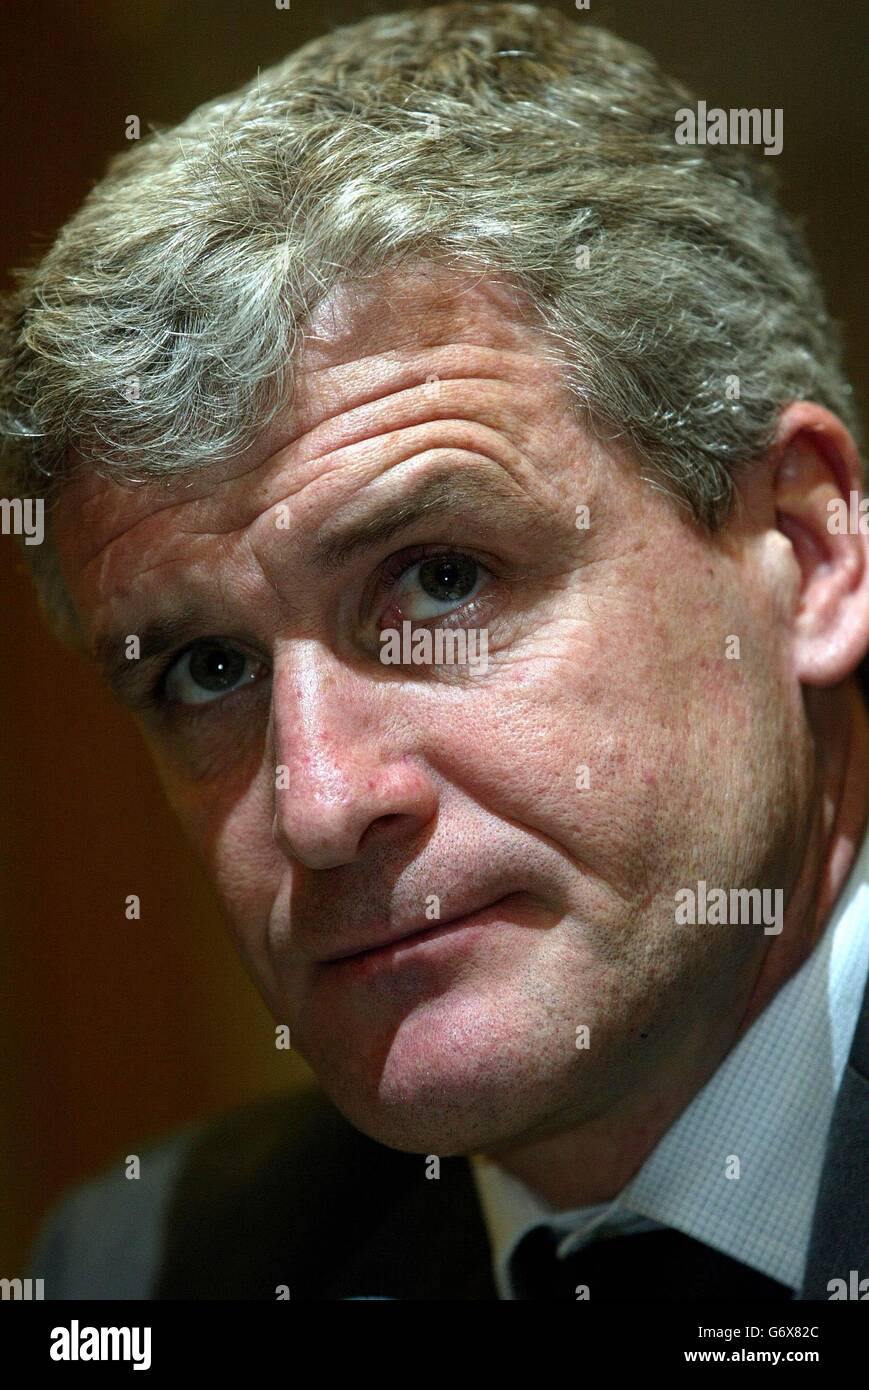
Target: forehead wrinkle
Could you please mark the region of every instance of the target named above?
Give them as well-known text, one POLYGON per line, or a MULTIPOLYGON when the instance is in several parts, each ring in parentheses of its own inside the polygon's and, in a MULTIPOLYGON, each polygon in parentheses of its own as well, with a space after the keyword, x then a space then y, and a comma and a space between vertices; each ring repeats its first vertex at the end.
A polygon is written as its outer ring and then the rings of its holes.
MULTIPOLYGON (((200 532, 195 525, 188 534, 229 534, 251 524, 259 514, 276 504, 265 499, 271 482, 290 466, 298 470, 312 463, 316 469, 294 479, 292 492, 283 491, 279 500, 298 495, 310 484, 344 464, 335 457, 344 451, 416 429, 454 421, 461 427, 461 417, 456 416, 456 401, 407 400, 425 386, 418 383, 415 387, 392 391, 341 412, 339 430, 335 436, 336 417, 331 417, 278 447, 264 457, 256 457, 227 477, 215 477, 211 469, 174 480, 170 487, 160 484, 166 496, 128 527, 116 530, 82 566, 83 571, 98 559, 112 543, 132 535, 137 528, 179 508, 189 508, 195 519, 196 511, 209 509, 223 491, 231 501, 231 489, 245 488, 244 513, 240 520, 220 528, 211 519, 200 532), (378 419, 384 401, 397 411, 399 422, 391 420, 387 429, 378 419), (419 404, 426 405, 425 419, 413 425, 399 423, 405 413, 415 415, 419 404), (253 498, 247 496, 251 475, 263 470, 253 498), (322 453, 322 434, 327 431, 332 435, 328 452, 322 453), (197 483, 208 488, 204 493, 194 493, 197 483)), ((498 378, 465 377, 454 379, 487 385, 506 385, 498 378)), ((467 423, 489 429, 484 417, 490 412, 476 404, 476 419, 467 423)), ((88 504, 99 506, 99 495, 87 499, 88 504)), ((138 490, 120 489, 135 499, 138 490)), ((264 453, 264 445, 258 441, 257 455, 264 453)))
POLYGON ((529 354, 475 344, 451 344, 434 348, 400 349, 367 357, 357 357, 340 364, 315 368, 304 365, 304 353, 300 358, 293 399, 285 412, 270 424, 258 442, 259 453, 267 440, 267 451, 256 466, 274 461, 287 450, 297 450, 297 463, 304 464, 322 453, 322 434, 326 434, 331 451, 383 432, 383 426, 371 435, 365 432, 369 418, 379 422, 384 412, 404 404, 416 392, 428 392, 422 399, 430 419, 447 418, 450 412, 445 397, 459 395, 444 389, 467 382, 497 389, 526 384, 538 377, 552 376, 553 364, 529 354), (437 397, 426 377, 433 374, 432 367, 437 367, 437 397), (372 383, 372 368, 384 368, 372 383), (361 422, 364 432, 356 433, 361 422))
MULTIPOLYGON (((114 529, 82 567, 99 557, 103 550, 140 524, 172 509, 214 499, 215 495, 265 467, 264 483, 273 471, 284 468, 288 451, 297 466, 330 457, 322 454, 322 432, 331 432, 332 450, 379 436, 383 429, 357 435, 360 424, 366 430, 372 417, 378 422, 384 409, 399 409, 418 391, 430 391, 424 401, 429 419, 447 418, 456 411, 443 397, 454 394, 443 389, 453 383, 473 382, 491 388, 508 387, 510 382, 528 383, 529 374, 546 373, 548 364, 525 354, 473 344, 446 344, 435 349, 397 350, 335 366, 308 370, 298 375, 290 422, 284 413, 269 425, 253 444, 237 457, 170 480, 149 480, 135 489, 111 482, 109 486, 128 495, 133 503, 142 491, 149 501, 149 510, 129 527, 114 529), (312 374, 333 376, 338 371, 340 378, 325 400, 305 403, 306 387, 312 374), (438 400, 419 377, 445 354, 452 359, 452 367, 441 368, 438 380, 438 400), (390 368, 373 395, 370 369, 373 362, 390 368), (348 383, 363 374, 355 401, 353 391, 348 402, 348 383), (469 353, 492 375, 475 374, 469 353), (164 490, 164 498, 153 502, 156 489, 164 490), (515 372, 505 370, 516 358, 515 372), (338 416, 331 414, 339 406, 338 416)), ((98 511, 106 499, 99 494, 99 479, 90 475, 90 487, 98 489, 81 500, 80 509, 98 511)))
MULTIPOLYGON (((273 527, 273 509, 292 500, 297 508, 309 488, 320 487, 321 494, 314 506, 318 512, 330 515, 333 509, 379 481, 400 466, 429 454, 471 455, 486 459, 509 474, 511 463, 519 477, 524 457, 507 435, 475 420, 430 420, 377 434, 341 447, 316 458, 316 469, 300 480, 296 471, 286 476, 294 464, 287 451, 273 460, 274 467, 268 478, 261 479, 252 506, 250 497, 243 495, 244 515, 221 528, 213 518, 205 518, 201 532, 194 524, 188 535, 229 536, 257 526, 273 527)), ((201 510, 207 510, 209 499, 204 498, 201 510)), ((281 532, 285 539, 289 536, 289 527, 281 532)), ((305 530, 304 518, 299 524, 299 530, 305 530)))
MULTIPOLYGON (((495 388, 527 383, 536 374, 544 375, 548 365, 527 355, 475 345, 449 344, 432 352, 426 349, 381 353, 322 368, 299 368, 292 401, 236 461, 242 465, 213 485, 211 492, 269 464, 281 465, 283 454, 296 449, 295 463, 303 464, 328 455, 322 453, 321 435, 326 432, 331 451, 384 433, 383 427, 366 434, 368 417, 378 421, 385 410, 403 406, 414 392, 429 392, 423 399, 430 419, 449 418, 449 411, 443 416, 431 407, 445 402, 437 400, 424 376, 432 375, 431 366, 438 365, 438 398, 450 394, 442 388, 467 382, 495 388), (323 375, 339 379, 326 390, 320 382, 312 392, 310 378, 323 375), (385 364, 387 371, 372 384, 371 365, 385 364), (516 372, 495 370, 516 358, 516 372), (444 368, 439 364, 443 353, 453 359, 453 366, 444 368), (475 370, 473 358, 478 353, 482 359, 475 370), (357 433, 361 421, 363 433, 357 433)), ((228 470, 231 461, 214 466, 228 470)))
MULTIPOLYGON (((457 516, 464 507, 484 510, 487 519, 515 525, 517 506, 522 509, 522 529, 542 532, 552 517, 546 505, 528 491, 500 459, 477 452, 476 462, 457 468, 454 461, 446 465, 442 461, 412 478, 407 492, 376 499, 376 510, 370 507, 365 515, 335 521, 318 532, 307 563, 331 573, 340 568, 357 549, 371 547, 427 516, 457 516), (500 472, 480 471, 480 460, 495 464, 500 472), (516 491, 500 482, 499 474, 506 473, 516 491)), ((160 616, 138 627, 130 619, 123 627, 95 638, 90 646, 106 677, 122 698, 127 687, 135 681, 135 671, 120 651, 132 628, 140 638, 142 663, 204 629, 222 626, 211 606, 187 599, 160 616)), ((214 538, 238 534, 255 568, 274 595, 283 620, 292 621, 299 610, 289 602, 256 549, 249 525, 221 532, 203 533, 214 538)), ((136 579, 168 565, 184 563, 175 556, 152 562, 136 579)), ((401 459, 369 481, 366 487, 375 486, 406 459, 401 459)), ((215 577, 226 582, 227 577, 217 566, 215 577)), ((516 457, 527 466, 531 462, 516 450, 516 457)), ((347 469, 337 471, 346 478, 347 469)))
MULTIPOLYGON (((331 491, 319 501, 318 511, 343 505, 343 500, 331 501, 331 493, 337 488, 350 493, 346 503, 363 502, 367 490, 383 484, 396 469, 411 462, 424 469, 425 455, 449 455, 449 462, 432 461, 419 482, 417 472, 407 483, 401 477, 395 486, 414 489, 412 493, 376 499, 364 515, 341 524, 329 521, 316 527, 316 538, 305 563, 334 574, 356 551, 379 543, 426 516, 458 514, 463 508, 482 510, 508 524, 517 506, 524 508, 526 524, 543 528, 560 499, 538 467, 504 435, 474 421, 447 421, 407 427, 339 449, 317 460, 321 467, 315 476, 287 493, 285 479, 271 502, 258 495, 252 514, 248 506, 241 521, 221 527, 209 518, 205 530, 187 526, 175 534, 201 540, 238 538, 248 549, 255 564, 285 608, 288 603, 253 544, 252 530, 258 521, 269 527, 273 521, 269 514, 289 496, 297 501, 310 486, 325 484, 331 491), (446 425, 459 431, 461 440, 473 448, 442 444, 420 449, 419 432, 429 433, 439 424, 438 435, 443 440, 446 425), (349 449, 358 452, 360 445, 378 445, 364 450, 364 457, 346 463, 342 457, 349 449), (527 486, 532 476, 546 503, 527 486), (480 472, 480 460, 499 471, 480 472), (499 484, 498 474, 506 474, 512 486, 499 484), (359 473, 367 475, 359 486, 359 473)), ((182 565, 191 558, 171 555, 149 565, 137 574, 137 580, 165 565, 182 565)))
MULTIPOLYGON (((333 415, 278 448, 264 463, 267 478, 290 464, 299 470, 313 463, 323 466, 345 450, 388 439, 411 430, 455 423, 459 427, 487 429, 502 434, 503 417, 499 410, 502 402, 468 397, 467 392, 438 390, 437 396, 422 382, 342 410, 337 416, 333 415)), ((451 380, 458 382, 473 382, 475 386, 502 388, 509 392, 504 403, 509 409, 516 393, 502 379, 468 376, 451 380)), ((297 480, 299 490, 319 475, 310 474, 297 480)), ((444 380, 439 383, 440 388, 452 384, 444 380)))
POLYGON ((472 379, 502 384, 527 382, 530 372, 545 373, 549 365, 543 357, 474 343, 450 343, 431 348, 402 349, 360 357, 322 367, 305 367, 301 358, 293 404, 303 428, 299 433, 309 431, 324 420, 335 407, 351 410, 376 403, 384 397, 410 389, 429 386, 426 377, 435 375, 440 385, 472 379))
POLYGON ((498 486, 495 480, 477 473, 442 469, 425 474, 407 494, 379 503, 378 509, 360 518, 334 522, 331 526, 322 528, 311 551, 311 563, 331 573, 337 571, 359 550, 376 546, 418 521, 431 516, 441 517, 459 514, 463 508, 485 508, 488 515, 515 521, 517 498, 498 486))
MULTIPOLYGON (((147 514, 136 519, 131 527, 115 533, 83 567, 89 569, 112 543, 128 536, 157 517, 181 508, 194 509, 192 534, 229 534, 242 529, 256 519, 257 511, 251 515, 251 497, 245 496, 244 518, 236 525, 229 525, 224 528, 215 526, 215 518, 210 518, 199 532, 195 525, 195 512, 199 510, 199 503, 203 503, 203 510, 212 504, 215 494, 231 492, 235 483, 240 491, 249 474, 265 467, 264 475, 253 485, 261 512, 267 511, 274 503, 266 500, 273 474, 283 474, 284 489, 288 465, 293 465, 296 471, 301 461, 306 477, 294 477, 294 495, 298 496, 310 483, 319 481, 328 475, 340 473, 342 482, 353 476, 343 457, 343 450, 371 443, 378 448, 391 436, 406 435, 407 430, 421 428, 431 430, 439 425, 452 430, 453 426, 466 434, 472 430, 476 436, 473 441, 477 453, 493 457, 495 462, 510 474, 526 496, 541 491, 547 494, 553 491, 541 464, 532 465, 529 457, 519 451, 510 436, 504 434, 504 426, 521 436, 523 422, 527 431, 533 429, 534 421, 528 417, 529 413, 519 414, 515 401, 516 392, 510 389, 511 377, 527 388, 530 380, 539 375, 547 375, 552 369, 550 364, 525 353, 505 353, 504 348, 494 349, 480 345, 448 344, 438 349, 436 354, 415 349, 409 357, 406 350, 399 350, 394 353, 380 354, 372 360, 382 365, 385 356, 391 359, 387 364, 391 371, 391 380, 387 380, 385 392, 382 383, 378 384, 379 396, 371 397, 372 384, 369 371, 363 369, 366 379, 360 384, 366 399, 347 409, 347 373, 339 367, 339 371, 344 380, 338 385, 337 394, 344 406, 339 417, 339 438, 353 435, 361 425, 369 427, 373 417, 381 425, 380 429, 361 438, 357 436, 352 444, 340 445, 330 453, 316 458, 315 469, 304 468, 304 463, 312 462, 304 456, 322 446, 322 431, 327 430, 334 433, 336 423, 334 419, 325 420, 301 436, 297 433, 291 441, 272 454, 265 451, 272 446, 266 443, 267 436, 261 436, 252 449, 257 452, 246 460, 242 454, 236 461, 236 472, 231 476, 215 477, 213 469, 202 470, 201 482, 208 485, 208 494, 190 497, 191 485, 194 489, 200 479, 189 475, 177 481, 147 514), (438 402, 429 397, 418 404, 417 399, 426 385, 418 380, 420 373, 426 365, 431 366, 435 355, 440 358, 446 356, 452 359, 447 369, 442 362, 437 362, 441 369, 438 395, 445 397, 467 396, 466 383, 472 383, 489 391, 489 398, 481 402, 474 397, 472 404, 472 417, 468 420, 455 419, 456 401, 447 399, 438 402), (410 411, 417 412, 420 403, 426 406, 426 418, 421 425, 392 428, 383 433, 382 416, 384 410, 392 415, 393 425, 396 413, 401 421, 410 411), (497 446, 495 453, 480 446, 482 434, 490 432, 490 427, 481 422, 486 415, 492 415, 500 428, 491 432, 495 434, 497 446), (507 415, 514 418, 508 419, 497 409, 499 402, 491 400, 491 393, 504 394, 510 390, 507 415), (496 375, 474 376, 473 365, 467 362, 469 354, 490 372, 494 371, 496 375), (394 388, 396 370, 400 381, 416 378, 412 386, 402 386, 397 392, 394 388), (455 376, 446 376, 445 370, 456 372, 455 376), (504 456, 515 453, 515 459, 509 460, 504 456), (185 489, 182 496, 178 491, 179 485, 185 489), (239 459, 243 465, 242 471, 238 469, 239 459), (512 370, 505 370, 505 362, 512 370), (529 491, 529 482, 535 483, 529 491)), ((353 463, 365 472, 369 460, 357 457, 353 463)), ((359 370, 359 358, 350 363, 350 374, 355 377, 359 370)), ((387 470, 381 458, 378 476, 387 470)), ((99 505, 98 499, 90 498, 86 500, 92 505, 99 505)), ((551 506, 554 499, 547 496, 546 501, 551 506)), ((304 390, 304 378, 297 382, 304 390)), ((322 371, 332 373, 334 369, 323 368, 322 371)), ((532 410, 529 415, 534 416, 539 412, 532 410)), ((403 462, 404 458, 392 462, 403 462)), ((283 498, 289 494, 284 490, 283 498)), ((363 448, 363 454, 370 452, 363 448)), ((172 563, 171 557, 166 563, 172 563)))
MULTIPOLYGON (((446 344, 436 348, 398 349, 319 368, 305 367, 301 357, 292 400, 237 459, 216 463, 201 474, 211 482, 207 496, 270 464, 282 465, 282 454, 297 449, 296 463, 304 464, 323 457, 321 435, 326 432, 331 451, 378 435, 384 428, 367 433, 356 433, 361 422, 364 431, 369 417, 378 422, 384 410, 403 406, 414 392, 429 392, 423 399, 429 419, 449 418, 449 409, 441 398, 449 394, 442 388, 467 382, 495 388, 528 383, 535 375, 545 376, 551 365, 528 354, 492 348, 479 344, 446 344), (312 377, 339 377, 327 390, 319 381, 311 391, 312 377), (438 399, 424 378, 433 374, 432 367, 437 366, 438 399), (371 379, 371 368, 382 364, 387 370, 373 383, 371 379), (224 477, 214 480, 214 471, 224 470, 224 477), (444 367, 441 360, 444 355, 453 363, 444 367), (504 370, 515 360, 515 371, 504 370), (443 416, 434 406, 442 406, 443 416)), ((195 484, 195 475, 185 477, 184 485, 189 488, 195 484)))

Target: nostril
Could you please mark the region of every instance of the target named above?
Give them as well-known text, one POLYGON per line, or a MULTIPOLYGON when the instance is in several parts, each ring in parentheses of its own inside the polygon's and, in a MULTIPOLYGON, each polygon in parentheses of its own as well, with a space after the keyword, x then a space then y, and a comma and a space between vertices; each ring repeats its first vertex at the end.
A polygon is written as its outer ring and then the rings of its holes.
POLYGON ((405 813, 389 813, 376 818, 367 828, 362 837, 360 848, 364 846, 369 838, 376 838, 381 834, 388 831, 396 824, 406 820, 405 813))

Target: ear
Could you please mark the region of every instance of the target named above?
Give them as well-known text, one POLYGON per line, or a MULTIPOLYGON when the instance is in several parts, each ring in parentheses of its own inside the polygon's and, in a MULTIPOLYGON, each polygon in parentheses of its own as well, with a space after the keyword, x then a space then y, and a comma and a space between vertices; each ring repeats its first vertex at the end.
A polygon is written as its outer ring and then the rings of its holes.
POLYGON ((774 500, 778 529, 790 541, 801 572, 798 602, 793 619, 793 650, 796 674, 802 683, 822 687, 839 683, 855 671, 869 648, 869 502, 863 499, 860 458, 851 435, 836 416, 813 402, 797 402, 787 407, 780 417, 774 449, 774 500))

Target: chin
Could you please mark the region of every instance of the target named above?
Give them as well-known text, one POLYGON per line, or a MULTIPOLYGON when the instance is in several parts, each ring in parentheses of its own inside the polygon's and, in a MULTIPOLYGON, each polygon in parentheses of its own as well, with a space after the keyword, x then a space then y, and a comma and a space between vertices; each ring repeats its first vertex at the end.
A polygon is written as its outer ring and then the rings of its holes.
POLYGON ((471 1153, 488 1145, 511 1139, 515 1118, 504 1112, 500 1124, 494 1122, 490 1110, 476 1108, 473 1097, 464 1096, 458 1108, 452 1103, 380 1103, 364 1104, 358 1096, 350 1097, 330 1092, 330 1097, 351 1125, 374 1141, 394 1150, 425 1155, 433 1154, 443 1158, 471 1153))
POLYGON ((429 1026, 421 1030, 400 1028, 384 1053, 357 1054, 349 1067, 312 1063, 325 1092, 353 1126, 379 1143, 399 1150, 446 1156, 471 1152, 483 1146, 507 1143, 542 1124, 548 1109, 543 1100, 557 1089, 552 1079, 541 1071, 539 1055, 532 1069, 527 1046, 506 1048, 503 1039, 489 1034, 471 1039, 451 1029, 448 1037, 429 1026))

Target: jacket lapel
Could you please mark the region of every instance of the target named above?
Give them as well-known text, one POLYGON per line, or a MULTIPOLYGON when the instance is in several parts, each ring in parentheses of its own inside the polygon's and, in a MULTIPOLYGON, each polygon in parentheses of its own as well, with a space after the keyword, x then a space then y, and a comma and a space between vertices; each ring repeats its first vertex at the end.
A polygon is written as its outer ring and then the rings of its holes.
POLYGON ((850 1272, 857 1271, 857 1280, 869 1277, 867 1250, 869 1246, 869 1183, 867 1179, 867 1158, 869 1154, 869 983, 868 979, 860 1014, 833 1113, 815 1210, 803 1284, 798 1296, 802 1300, 829 1300, 829 1282, 839 1278, 851 1287, 850 1272))
POLYGON ((291 1300, 373 1298, 462 1300, 498 1297, 491 1276, 489 1245, 469 1163, 465 1158, 441 1159, 439 1178, 427 1178, 426 1156, 398 1152, 375 1142, 352 1127, 318 1089, 278 1096, 220 1117, 207 1126, 190 1147, 172 1193, 164 1228, 160 1267, 152 1296, 159 1299, 276 1300, 279 1288, 287 1288, 291 1300))

